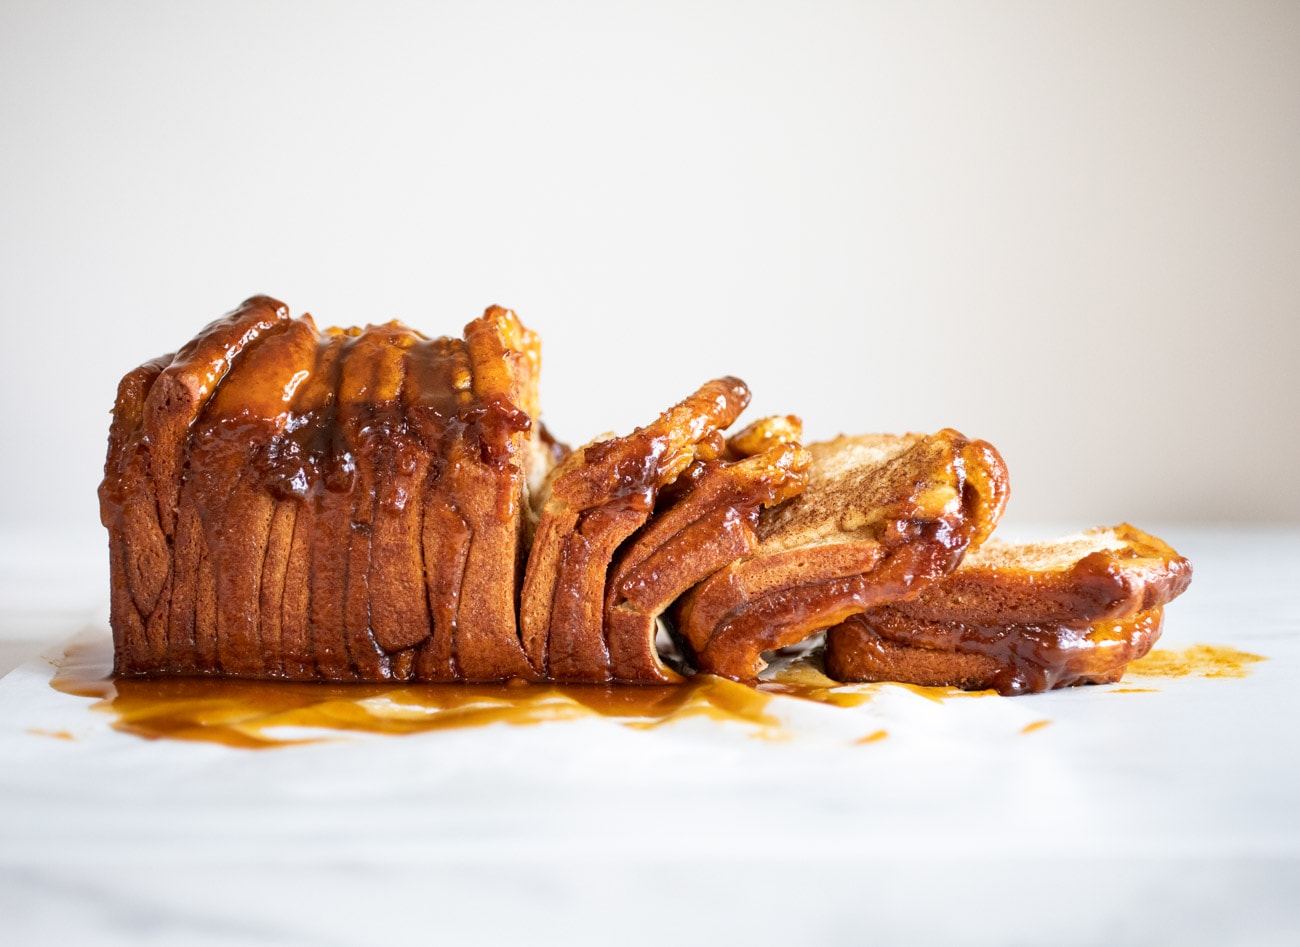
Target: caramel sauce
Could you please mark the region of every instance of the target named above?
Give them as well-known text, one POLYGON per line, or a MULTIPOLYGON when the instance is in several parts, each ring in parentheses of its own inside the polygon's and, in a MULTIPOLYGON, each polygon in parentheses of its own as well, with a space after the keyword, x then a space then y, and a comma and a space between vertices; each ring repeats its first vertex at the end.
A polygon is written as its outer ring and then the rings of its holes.
POLYGON ((1243 678, 1250 674, 1250 665, 1266 660, 1265 657, 1226 646, 1197 644, 1181 650, 1157 649, 1129 665, 1128 672, 1131 676, 1148 678, 1152 677, 1175 678, 1193 676, 1212 678, 1243 678))
POLYGON ((860 706, 870 701, 877 689, 872 685, 846 685, 828 678, 813 655, 804 654, 788 659, 777 658, 766 672, 767 678, 759 685, 765 692, 784 695, 839 707, 850 708, 860 706))
POLYGON ((33 735, 68 741, 73 741, 75 738, 71 733, 65 730, 54 731, 35 728, 29 728, 27 732, 33 735))
MULTIPOLYGON (((823 652, 814 650, 797 653, 792 657, 777 657, 757 686, 763 691, 845 708, 857 707, 868 703, 885 687, 901 689, 929 701, 942 704, 952 699, 963 699, 988 696, 999 696, 996 690, 969 690, 948 686, 929 686, 898 682, 847 683, 831 679, 825 673, 822 661, 823 652)), ((874 742, 887 736, 883 730, 855 742, 874 742)))
MULTIPOLYGON (((106 641, 70 645, 51 683, 61 693, 99 699, 94 708, 114 714, 113 728, 148 739, 171 739, 216 743, 231 747, 261 749, 329 739, 319 733, 284 733, 285 729, 403 735, 503 723, 517 726, 590 717, 604 717, 635 729, 650 729, 691 717, 756 727, 756 736, 781 739, 781 721, 770 712, 770 702, 777 696, 800 696, 792 685, 765 685, 759 689, 708 675, 698 675, 683 684, 656 686, 634 685, 438 684, 403 685, 264 681, 232 679, 111 677, 111 645, 106 641)), ((816 689, 807 687, 810 700, 816 689)))
MULTIPOLYGON (((215 743, 235 748, 262 749, 326 741, 331 733, 364 733, 396 736, 501 724, 521 726, 594 717, 605 718, 632 729, 649 730, 693 717, 745 725, 758 737, 780 740, 786 735, 771 703, 784 697, 844 708, 860 707, 870 701, 885 684, 844 685, 825 676, 814 654, 775 661, 767 677, 755 687, 708 675, 696 675, 677 685, 544 685, 515 682, 496 684, 383 684, 262 681, 245 679, 112 677, 111 641, 76 642, 68 647, 50 686, 63 693, 98 700, 94 708, 114 715, 113 728, 144 738, 215 743)), ((1130 668, 1135 676, 1245 677, 1248 665, 1266 659, 1228 647, 1199 645, 1179 651, 1156 650, 1130 668)), ((994 695, 996 691, 965 691, 955 688, 892 684, 931 701, 994 695)), ((852 741, 856 746, 886 740, 886 730, 877 730, 852 741)), ((69 731, 32 731, 36 735, 72 741, 69 731)), ((1021 729, 1026 735, 1049 725, 1050 720, 1037 720, 1021 729)), ((1118 688, 1115 692, 1145 692, 1147 688, 1118 688)))

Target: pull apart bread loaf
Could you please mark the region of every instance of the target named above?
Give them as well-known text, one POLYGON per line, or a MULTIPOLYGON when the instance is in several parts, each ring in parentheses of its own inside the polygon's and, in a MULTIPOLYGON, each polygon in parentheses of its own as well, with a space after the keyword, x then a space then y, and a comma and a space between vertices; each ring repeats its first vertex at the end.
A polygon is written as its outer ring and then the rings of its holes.
POLYGON ((489 680, 540 677, 517 636, 516 601, 529 532, 530 486, 544 477, 550 456, 537 420, 538 342, 507 309, 493 308, 466 327, 464 339, 429 339, 399 324, 319 332, 309 316, 292 319, 283 303, 258 296, 207 328, 175 355, 152 361, 126 376, 119 387, 101 496, 101 516, 110 534, 112 607, 117 672, 129 674, 184 674, 332 680, 489 680))
POLYGON ((1191 582, 1191 564, 1162 541, 1124 523, 1049 542, 1018 544, 991 541, 967 556, 958 569, 911 600, 868 610, 827 631, 825 658, 827 675, 842 681, 888 681, 996 690, 1005 694, 1039 691, 1085 683, 1106 683, 1120 680, 1129 662, 1145 655, 1159 636, 1163 606, 1183 592, 1191 582))
POLYGON ((935 434, 844 436, 808 447, 811 457, 804 493, 760 515, 757 547, 707 578, 679 601, 677 629, 701 670, 740 680, 754 679, 763 667, 762 653, 800 642, 815 633, 869 608, 913 596, 928 584, 954 570, 967 550, 979 546, 994 528, 1004 508, 1008 491, 1006 467, 993 446, 945 429, 935 434))
POLYGON ((895 680, 1019 691, 1114 679, 1156 639, 1162 607, 1191 580, 1188 563, 1159 541, 1124 525, 1045 545, 984 544, 1007 503, 1007 472, 995 448, 957 433, 848 436, 804 447, 798 418, 766 417, 726 439, 751 394, 732 376, 712 380, 644 427, 567 451, 539 423, 539 340, 508 310, 492 306, 457 338, 429 338, 399 323, 323 331, 269 297, 256 297, 208 327, 177 353, 144 364, 121 380, 100 496, 102 520, 109 531, 115 671, 125 675, 203 675, 325 681, 523 681, 664 683, 680 680, 655 647, 662 622, 698 671, 754 681, 768 652, 827 632, 826 670, 840 680, 895 680))

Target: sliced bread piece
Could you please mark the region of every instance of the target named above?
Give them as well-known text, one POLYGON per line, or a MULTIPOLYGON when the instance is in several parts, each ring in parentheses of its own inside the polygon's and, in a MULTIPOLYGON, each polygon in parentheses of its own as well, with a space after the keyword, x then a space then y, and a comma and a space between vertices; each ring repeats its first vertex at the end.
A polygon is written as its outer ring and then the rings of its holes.
POLYGON ((701 670, 739 680, 754 679, 765 665, 761 653, 794 644, 857 613, 884 603, 908 598, 955 568, 966 550, 984 541, 1000 517, 1007 497, 1007 473, 1002 459, 991 445, 946 429, 934 434, 842 436, 832 441, 809 445, 812 460, 804 493, 760 515, 757 547, 748 555, 724 567, 683 596, 676 609, 677 630, 701 670))
POLYGON ((991 688, 1007 694, 1118 680, 1128 663, 1144 655, 1158 639, 1163 607, 1186 589, 1191 579, 1191 564, 1161 540, 1124 523, 1046 542, 1015 544, 993 540, 968 556, 956 571, 909 601, 876 608, 851 618, 827 632, 825 662, 828 675, 843 681, 890 681, 980 689, 991 688))

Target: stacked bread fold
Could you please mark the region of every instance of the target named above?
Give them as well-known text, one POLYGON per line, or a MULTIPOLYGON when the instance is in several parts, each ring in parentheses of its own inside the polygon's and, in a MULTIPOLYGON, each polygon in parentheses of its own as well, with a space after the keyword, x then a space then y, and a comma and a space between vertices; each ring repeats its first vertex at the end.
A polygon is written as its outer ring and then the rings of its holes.
POLYGON ((1124 523, 1048 542, 1016 544, 991 541, 967 556, 957 570, 911 599, 866 611, 827 631, 825 664, 828 675, 842 681, 888 681, 994 690, 1007 694, 1039 691, 1085 683, 1105 683, 1119 680, 1129 662, 1145 655, 1159 636, 1163 606, 1186 589, 1191 579, 1191 564, 1160 540, 1124 523))
POLYGON ((763 418, 730 438, 719 456, 697 456, 667 497, 663 497, 654 517, 619 554, 610 572, 605 601, 606 634, 616 675, 622 680, 661 683, 679 680, 679 675, 664 664, 655 645, 661 618, 681 595, 729 563, 753 550, 758 542, 758 524, 761 512, 803 491, 811 455, 800 444, 802 423, 793 416, 763 418))
POLYGON ((538 343, 510 311, 494 307, 466 327, 464 338, 429 339, 397 323, 320 333, 308 316, 292 319, 283 303, 257 296, 205 329, 183 349, 129 373, 119 387, 101 496, 101 516, 110 533, 113 624, 117 672, 337 680, 489 680, 538 677, 518 638, 516 602, 530 526, 530 484, 544 476, 549 451, 538 448, 537 399, 538 343))
POLYGON ((857 613, 910 596, 953 570, 968 549, 978 546, 993 529, 1006 503, 1007 480, 1004 462, 991 445, 945 429, 933 435, 874 435, 847 437, 810 445, 811 462, 804 493, 760 515, 756 548, 712 574, 683 597, 676 608, 677 629, 701 670, 740 680, 754 679, 764 667, 763 653, 794 644, 857 613))
POLYGON ((567 682, 602 682, 614 679, 638 680, 655 673, 642 649, 625 647, 622 638, 612 646, 606 633, 605 607, 607 582, 614 557, 623 543, 651 519, 660 491, 672 484, 695 463, 718 453, 721 431, 733 423, 749 402, 749 391, 739 379, 725 377, 711 381, 631 435, 604 439, 575 450, 555 468, 544 494, 539 523, 529 557, 520 606, 520 623, 525 647, 532 662, 552 680, 567 682))

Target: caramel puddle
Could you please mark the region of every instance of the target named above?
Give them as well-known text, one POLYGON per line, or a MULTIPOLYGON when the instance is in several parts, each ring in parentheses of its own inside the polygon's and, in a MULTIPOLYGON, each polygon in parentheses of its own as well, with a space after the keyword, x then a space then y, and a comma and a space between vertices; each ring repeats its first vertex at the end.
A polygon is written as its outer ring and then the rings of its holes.
POLYGON ((1129 665, 1127 676, 1175 678, 1189 676, 1243 678, 1250 673, 1249 665, 1266 660, 1263 656, 1225 646, 1197 644, 1181 650, 1157 649, 1129 665))
POLYGON ((261 749, 329 739, 319 735, 286 735, 282 728, 403 735, 494 724, 528 725, 597 716, 637 729, 650 729, 691 717, 736 722, 756 728, 755 735, 770 739, 784 739, 781 721, 769 711, 773 698, 790 697, 841 706, 857 706, 870 698, 870 693, 841 692, 843 685, 811 672, 793 672, 789 678, 760 683, 757 688, 707 675, 696 675, 683 684, 656 686, 633 685, 431 684, 340 684, 196 678, 112 678, 112 643, 97 641, 71 644, 50 685, 62 693, 99 699, 94 708, 114 714, 113 728, 148 739, 174 739, 216 743, 232 747, 261 749))
MULTIPOLYGON (((779 740, 788 737, 770 705, 775 698, 790 698, 848 709, 868 703, 884 684, 844 685, 827 677, 812 656, 777 661, 757 688, 708 675, 698 675, 681 684, 657 686, 632 685, 430 684, 340 684, 196 678, 111 678, 112 642, 99 640, 70 645, 50 685, 66 694, 98 699, 94 708, 114 714, 113 728, 147 739, 171 739, 215 743, 231 747, 261 749, 325 741, 329 736, 283 733, 283 729, 404 735, 504 723, 517 726, 601 716, 633 729, 648 730, 691 717, 745 724, 760 738, 779 740)), ((1129 668, 1138 677, 1242 677, 1263 657, 1223 646, 1198 645, 1180 651, 1156 650, 1129 668)), ((954 688, 895 685, 933 701, 991 695, 992 691, 967 692, 954 688)), ((883 741, 886 732, 879 729, 855 741, 862 744, 883 741)), ((1045 724, 1031 724, 1026 733, 1045 724)))

